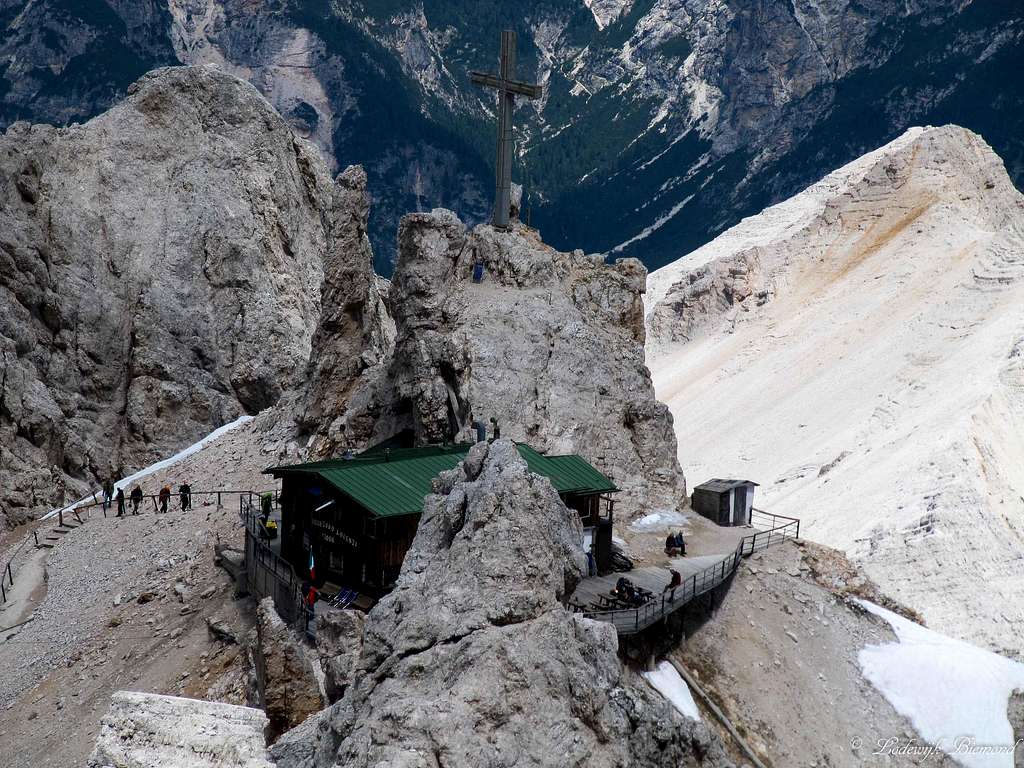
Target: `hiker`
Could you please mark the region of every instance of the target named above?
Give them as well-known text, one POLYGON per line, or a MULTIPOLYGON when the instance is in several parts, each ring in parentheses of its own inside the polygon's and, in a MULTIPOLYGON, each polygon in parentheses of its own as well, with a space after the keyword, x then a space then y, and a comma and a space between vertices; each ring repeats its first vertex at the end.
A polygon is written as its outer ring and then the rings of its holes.
POLYGON ((160 490, 158 494, 159 504, 159 511, 163 513, 168 513, 168 505, 171 494, 171 490, 169 485, 165 485, 160 490))
POLYGON ((104 514, 110 506, 113 498, 113 484, 109 478, 104 481, 102 486, 103 496, 103 500, 102 507, 104 514))
POLYGON ((180 502, 182 511, 186 511, 191 509, 191 488, 188 483, 184 483, 179 488, 180 502))
POLYGON ((670 557, 678 556, 680 552, 677 542, 677 537, 671 533, 666 537, 665 548, 665 553, 670 557))
POLYGON ((670 601, 674 599, 674 595, 675 589, 681 585, 681 575, 676 569, 670 569, 671 578, 669 584, 663 589, 663 593, 670 591, 670 601))
POLYGON ((490 420, 492 427, 493 433, 492 442, 500 439, 500 425, 495 417, 491 417, 490 420))
POLYGON ((675 542, 676 546, 679 550, 682 556, 686 557, 686 547, 684 538, 681 531, 676 534, 675 538, 675 542))
POLYGON ((139 515, 139 510, 143 500, 143 492, 140 486, 136 485, 131 492, 130 498, 133 508, 133 515, 139 515))
POLYGON ((305 627, 308 632, 309 625, 315 618, 315 604, 319 598, 317 589, 314 584, 309 584, 308 592, 305 593, 304 601, 305 615, 305 627))
POLYGON ((117 513, 117 517, 121 517, 125 515, 125 496, 123 488, 118 487, 116 495, 117 513))
POLYGON ((615 589, 611 591, 616 597, 630 603, 635 602, 636 598, 635 588, 630 580, 624 577, 621 577, 617 580, 615 589))

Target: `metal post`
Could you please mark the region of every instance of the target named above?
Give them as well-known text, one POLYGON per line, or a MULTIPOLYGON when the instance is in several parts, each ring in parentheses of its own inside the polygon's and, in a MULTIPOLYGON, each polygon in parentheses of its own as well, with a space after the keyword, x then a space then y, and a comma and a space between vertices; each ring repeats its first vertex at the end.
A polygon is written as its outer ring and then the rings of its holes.
POLYGON ((10 561, 8 561, 6 568, 11 587, 14 585, 13 578, 10 561))
POLYGON ((217 502, 218 508, 221 508, 222 504, 221 493, 219 490, 217 493, 217 502))
POLYGON ((37 531, 33 531, 33 534, 35 542, 35 546, 38 547, 39 545, 38 539, 38 535, 37 531))
POLYGON ((63 509, 62 509, 58 511, 59 527, 63 527, 64 524, 63 519, 63 509))
POLYGON ((0 580, 0 598, 2 598, 2 602, 6 602, 7 600, 6 595, 6 591, 4 588, 2 580, 0 580))

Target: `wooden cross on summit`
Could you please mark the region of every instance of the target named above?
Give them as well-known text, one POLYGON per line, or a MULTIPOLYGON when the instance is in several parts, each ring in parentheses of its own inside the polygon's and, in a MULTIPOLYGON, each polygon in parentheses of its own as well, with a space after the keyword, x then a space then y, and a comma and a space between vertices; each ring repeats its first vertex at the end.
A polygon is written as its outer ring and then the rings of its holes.
POLYGON ((498 93, 498 125, 495 204, 491 221, 495 228, 505 230, 509 228, 511 197, 511 172, 514 149, 512 127, 512 116, 516 95, 524 96, 532 100, 540 98, 543 92, 542 86, 515 80, 516 36, 514 31, 506 30, 501 32, 501 46, 500 67, 498 76, 473 70, 469 73, 472 84, 495 89, 498 93))

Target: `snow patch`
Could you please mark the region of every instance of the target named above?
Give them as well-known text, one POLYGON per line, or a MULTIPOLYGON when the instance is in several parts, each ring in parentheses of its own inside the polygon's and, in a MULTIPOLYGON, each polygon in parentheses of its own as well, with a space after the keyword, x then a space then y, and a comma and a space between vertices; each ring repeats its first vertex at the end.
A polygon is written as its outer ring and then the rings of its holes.
MULTIPOLYGON (((641 232, 616 246, 611 251, 611 253, 618 253, 635 242, 645 239, 673 218, 693 199, 694 195, 691 194, 683 200, 672 207, 667 213, 660 217, 652 224, 644 228, 641 232)), ((657 272, 651 274, 649 281, 657 272)))
POLYGON ((1008 700, 1015 689, 1024 691, 1024 665, 978 647, 937 633, 867 601, 857 600, 862 607, 889 622, 900 642, 867 646, 859 653, 859 661, 865 677, 878 689, 900 714, 908 718, 922 737, 968 768, 1014 768, 1013 731, 1007 717, 1008 700))
POLYGON ((660 661, 654 670, 644 672, 643 676, 651 686, 661 694, 683 716, 697 721, 701 720, 699 711, 688 687, 672 664, 666 661, 660 661))
POLYGON ((637 519, 630 524, 630 529, 635 532, 653 532, 670 528, 678 528, 686 526, 686 518, 679 511, 667 509, 659 509, 637 519))
MULTIPOLYGON (((118 488, 123 488, 127 490, 128 486, 149 475, 164 469, 201 450, 206 446, 232 430, 251 421, 255 417, 244 415, 234 421, 218 428, 205 437, 168 458, 155 463, 137 472, 114 483, 115 494, 118 488)), ((98 489, 93 493, 84 497, 66 507, 58 507, 43 515, 40 519, 48 519, 58 514, 61 510, 69 511, 102 496, 102 489, 98 489)))

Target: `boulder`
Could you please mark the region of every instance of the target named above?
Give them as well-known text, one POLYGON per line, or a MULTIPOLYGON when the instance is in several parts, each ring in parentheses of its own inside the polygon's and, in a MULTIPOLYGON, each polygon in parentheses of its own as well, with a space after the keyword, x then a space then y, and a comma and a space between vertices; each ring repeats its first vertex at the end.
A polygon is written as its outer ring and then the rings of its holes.
POLYGON ((227 572, 231 577, 235 585, 237 594, 243 595, 248 594, 246 565, 244 552, 227 547, 218 543, 215 547, 215 563, 227 572))
POLYGON ((254 655, 257 678, 258 698, 269 719, 269 735, 271 739, 304 721, 309 715, 320 710, 324 704, 312 665, 310 654, 277 613, 272 598, 268 596, 260 602, 257 609, 257 634, 254 655))
POLYGON ((110 710, 102 719, 94 750, 88 760, 88 768, 234 768, 274 768, 266 749, 264 734, 267 718, 260 710, 241 706, 146 693, 119 691, 113 695, 110 710))
POLYGON ((422 520, 394 591, 380 601, 368 616, 357 674, 341 700, 327 711, 328 723, 306 732, 315 742, 311 752, 279 755, 278 768, 344 765, 356 768, 372 766, 557 766, 731 766, 718 740, 705 727, 683 717, 622 667, 617 654, 617 637, 611 625, 586 620, 566 610, 559 601, 572 590, 586 568, 579 517, 563 504, 548 480, 530 473, 511 440, 477 444, 459 468, 440 475, 435 494, 426 499, 422 520))
POLYGON ((218 617, 208 617, 206 620, 208 631, 211 637, 216 640, 228 644, 238 644, 238 637, 234 628, 224 620, 218 617))

